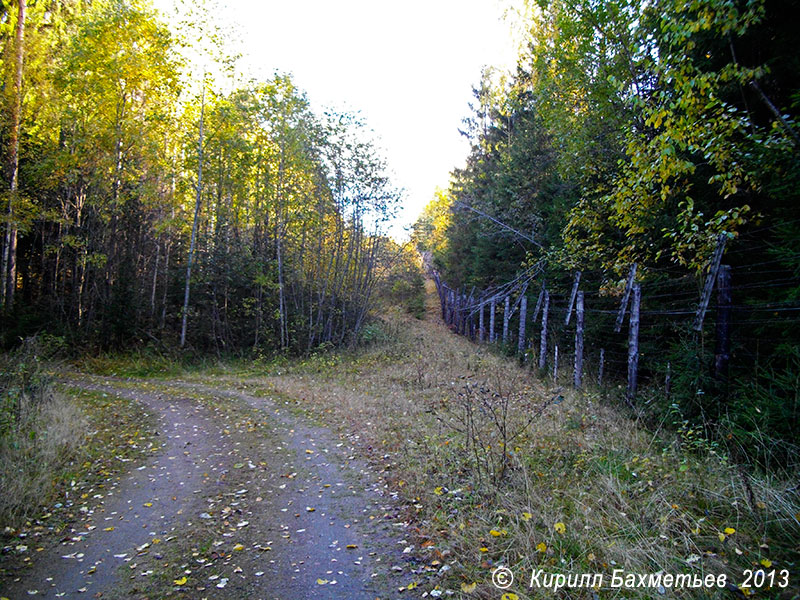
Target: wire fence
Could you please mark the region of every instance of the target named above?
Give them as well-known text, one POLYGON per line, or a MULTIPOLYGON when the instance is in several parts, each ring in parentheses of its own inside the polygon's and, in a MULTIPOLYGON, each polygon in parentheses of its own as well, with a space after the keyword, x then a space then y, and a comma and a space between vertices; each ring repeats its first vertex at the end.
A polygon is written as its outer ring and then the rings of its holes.
POLYGON ((736 248, 725 253, 725 239, 720 235, 717 249, 703 277, 677 273, 652 276, 638 284, 634 264, 623 288, 607 285, 597 273, 562 273, 545 281, 543 271, 538 265, 527 269, 511 280, 484 290, 450 287, 435 271, 433 275, 440 301, 442 318, 452 330, 479 343, 496 344, 554 380, 582 388, 586 383, 625 384, 627 402, 635 403, 640 381, 658 384, 669 397, 672 380, 690 367, 693 376, 708 377, 724 387, 733 373, 757 370, 765 357, 774 353, 777 344, 800 342, 795 336, 800 330, 800 277, 786 263, 800 258, 800 253, 789 253, 771 260, 757 260, 748 264, 744 257, 765 255, 736 248), (693 357, 681 351, 693 347, 693 357))

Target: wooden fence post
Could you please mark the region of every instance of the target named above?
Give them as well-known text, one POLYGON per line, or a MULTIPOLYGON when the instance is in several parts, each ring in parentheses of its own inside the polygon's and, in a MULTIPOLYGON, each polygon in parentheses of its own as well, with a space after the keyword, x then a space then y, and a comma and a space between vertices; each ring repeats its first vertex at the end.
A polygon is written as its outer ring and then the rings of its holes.
POLYGON ((626 396, 628 402, 632 407, 637 390, 638 367, 639 345, 639 332, 640 314, 641 288, 639 284, 634 284, 632 289, 633 295, 631 307, 631 312, 629 328, 628 371, 627 391, 626 396))
POLYGON ((504 302, 503 334, 503 345, 508 343, 509 330, 510 310, 510 295, 506 295, 504 302))
POLYGON ((466 295, 462 293, 459 297, 459 309, 458 330, 461 335, 467 335, 466 326, 466 295))
POLYGON ((544 289, 544 303, 542 315, 539 361, 538 365, 540 369, 544 369, 546 365, 547 349, 547 326, 549 307, 549 292, 544 289))
POLYGON ((557 343, 554 347, 554 353, 553 376, 553 380, 556 384, 558 380, 559 354, 559 348, 557 343))
POLYGON ((474 296, 472 292, 471 293, 468 302, 468 324, 469 336, 472 341, 475 341, 476 337, 476 318, 474 308, 474 296))
POLYGON ((453 319, 451 324, 455 332, 459 333, 458 329, 460 312, 460 292, 456 291, 454 293, 454 304, 453 319))
POLYGON ((711 260, 700 304, 698 307, 693 328, 696 331, 701 331, 704 318, 710 299, 717 276, 727 239, 726 233, 720 233, 717 239, 717 245, 711 260))
POLYGON ((538 317, 539 312, 541 308, 544 294, 545 290, 545 285, 543 281, 542 287, 538 296, 537 301, 533 315, 531 320, 534 324, 538 317))
POLYGON ((496 298, 492 297, 490 304, 489 333, 489 342, 493 344, 496 340, 495 328, 496 312, 496 298))
POLYGON ((450 324, 452 307, 451 306, 451 292, 448 287, 445 290, 445 300, 446 304, 445 317, 445 322, 448 326, 450 324))
POLYGON ((727 380, 730 357, 730 324, 732 297, 731 290, 731 267, 727 265, 720 265, 717 278, 717 313, 715 359, 715 377, 721 381, 727 380))
POLYGON ((480 306, 479 321, 479 340, 482 344, 485 340, 485 320, 484 316, 485 310, 485 302, 481 302, 480 306))
POLYGON ((527 305, 527 296, 523 295, 520 302, 520 318, 518 336, 518 353, 520 357, 524 356, 525 349, 526 331, 527 305))
POLYGON ((574 281, 571 293, 567 311, 565 319, 565 326, 569 324, 571 317, 576 298, 581 277, 581 272, 579 271, 575 273, 574 281))
POLYGON ((582 385, 583 363, 584 339, 584 292, 580 290, 577 294, 576 307, 576 323, 575 346, 574 375, 574 388, 579 389, 582 385))
POLYGON ((630 294, 634 281, 637 267, 636 263, 633 263, 629 272, 624 293, 620 306, 615 324, 614 332, 619 333, 623 324, 625 313, 628 303, 630 294))

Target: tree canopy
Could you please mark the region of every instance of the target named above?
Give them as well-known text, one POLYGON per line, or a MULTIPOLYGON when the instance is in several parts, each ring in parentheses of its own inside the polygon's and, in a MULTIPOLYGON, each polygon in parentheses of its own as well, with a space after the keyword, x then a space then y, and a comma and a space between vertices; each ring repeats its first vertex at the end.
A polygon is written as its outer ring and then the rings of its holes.
MULTIPOLYGON (((235 86, 192 74, 180 51, 193 40, 179 39, 143 0, 35 2, 29 7, 23 45, 15 44, 17 3, 5 4, 1 31, 3 81, 10 81, 18 48, 24 51, 18 192, 4 193, 6 226, 20 238, 14 247, 5 239, 2 247, 17 268, 3 271, 3 284, 17 293, 4 298, 4 343, 43 329, 75 341, 110 348, 136 341, 173 345, 185 314, 190 346, 215 352, 299 350, 355 340, 367 313, 381 260, 384 227, 399 199, 368 128, 351 114, 314 114, 304 93, 284 74, 235 86), (192 291, 185 312, 184 287, 192 291)), ((228 64, 230 58, 203 37, 200 50, 210 60, 228 64)), ((8 156, 12 125, 6 118, 0 126, 0 144, 8 156)), ((3 115, 9 115, 15 98, 12 88, 4 86, 3 115)), ((11 189, 10 172, 3 171, 3 189, 11 189)))

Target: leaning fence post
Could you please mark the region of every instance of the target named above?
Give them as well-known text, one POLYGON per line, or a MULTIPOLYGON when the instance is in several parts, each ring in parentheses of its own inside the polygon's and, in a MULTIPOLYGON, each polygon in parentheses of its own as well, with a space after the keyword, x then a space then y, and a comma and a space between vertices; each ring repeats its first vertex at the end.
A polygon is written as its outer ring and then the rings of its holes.
POLYGON ((639 284, 634 284, 632 290, 633 294, 630 319, 629 330, 628 369, 628 377, 626 398, 631 406, 636 395, 637 389, 639 342, 640 306, 641 296, 641 288, 639 284))
POLYGON ((575 346, 574 375, 574 386, 576 389, 581 387, 582 383, 583 359, 584 341, 584 292, 580 290, 577 294, 576 305, 576 323, 575 346))
POLYGON ((625 313, 629 299, 630 294, 635 278, 637 265, 634 262, 631 266, 628 277, 615 324, 614 332, 619 333, 623 324, 625 313))
POLYGON ((727 265, 720 265, 717 278, 717 313, 715 359, 715 377, 722 381, 727 379, 730 356, 730 323, 732 296, 731 291, 731 267, 727 265))
POLYGON ((520 318, 518 336, 518 354, 523 357, 525 350, 526 329, 527 307, 527 296, 523 295, 520 302, 520 318))
POLYGON ((547 326, 549 307, 549 292, 544 289, 544 305, 542 315, 539 361, 538 365, 540 369, 544 369, 546 365, 547 347, 547 326))
POLYGON ((571 317, 576 298, 581 277, 581 272, 579 271, 575 273, 573 287, 571 293, 566 315, 565 320, 565 326, 569 324, 571 317))
POLYGON ((693 328, 696 331, 701 331, 704 318, 718 272, 727 239, 726 233, 720 233, 717 239, 717 245, 714 252, 709 266, 709 270, 704 287, 703 293, 700 304, 698 307, 693 328))
POLYGON ((543 281, 542 287, 538 296, 537 301, 531 321, 535 323, 538 317, 539 312, 541 308, 544 294, 545 290, 545 284, 543 281))

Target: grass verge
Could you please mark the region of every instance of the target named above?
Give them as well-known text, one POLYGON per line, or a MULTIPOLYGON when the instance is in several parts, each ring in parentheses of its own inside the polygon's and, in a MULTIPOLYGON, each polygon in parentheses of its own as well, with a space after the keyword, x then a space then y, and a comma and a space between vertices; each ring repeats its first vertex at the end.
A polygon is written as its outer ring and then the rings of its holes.
POLYGON ((536 570, 555 575, 603 574, 603 585, 598 589, 583 585, 568 591, 569 598, 619 597, 650 598, 664 594, 679 598, 747 596, 794 599, 800 591, 798 576, 800 499, 796 474, 778 476, 747 472, 729 460, 725 452, 699 443, 695 433, 643 427, 628 410, 598 393, 551 389, 512 362, 448 332, 433 316, 433 306, 425 323, 397 314, 386 318, 387 340, 355 353, 321 354, 302 361, 265 368, 261 376, 232 367, 227 375, 230 382, 290 395, 321 422, 358 436, 365 454, 392 472, 390 487, 419 528, 418 544, 429 554, 429 569, 413 587, 434 597, 448 591, 473 597, 496 598, 501 594, 492 584, 492 573, 500 564, 510 568, 517 578, 506 598, 551 598, 554 589, 529 584, 536 570), (628 574, 726 575, 725 587, 610 586, 616 569, 628 574), (761 586, 744 587, 749 573, 762 570, 767 576, 761 586))

